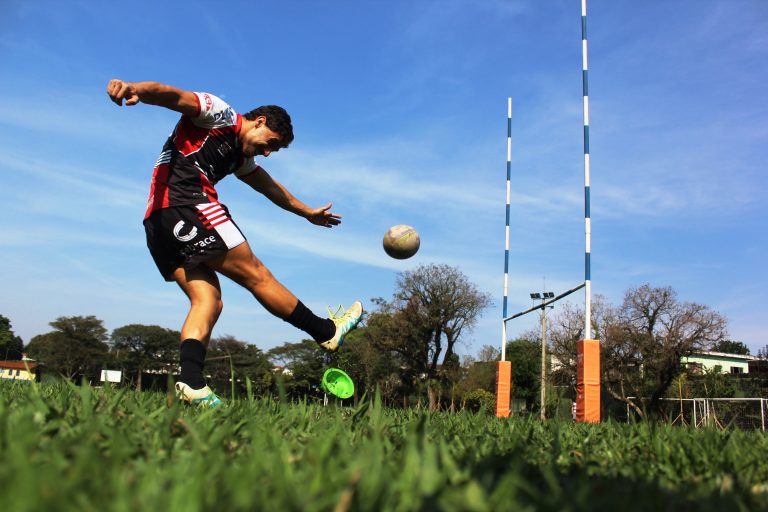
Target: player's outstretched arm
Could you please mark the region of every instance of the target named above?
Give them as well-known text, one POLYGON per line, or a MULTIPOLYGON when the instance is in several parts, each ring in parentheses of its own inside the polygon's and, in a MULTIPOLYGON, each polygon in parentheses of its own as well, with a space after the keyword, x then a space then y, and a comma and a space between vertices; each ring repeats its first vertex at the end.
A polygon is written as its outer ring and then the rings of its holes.
POLYGON ((341 216, 330 211, 333 204, 329 203, 319 208, 311 208, 291 194, 285 187, 271 177, 268 172, 258 165, 253 172, 240 177, 241 180, 282 208, 305 218, 313 224, 329 228, 341 224, 341 216))
POLYGON ((122 106, 125 99, 125 106, 132 106, 140 102, 148 104, 161 106, 193 117, 199 115, 199 104, 196 95, 192 92, 156 82, 128 82, 117 79, 111 79, 107 86, 107 93, 117 105, 122 106))

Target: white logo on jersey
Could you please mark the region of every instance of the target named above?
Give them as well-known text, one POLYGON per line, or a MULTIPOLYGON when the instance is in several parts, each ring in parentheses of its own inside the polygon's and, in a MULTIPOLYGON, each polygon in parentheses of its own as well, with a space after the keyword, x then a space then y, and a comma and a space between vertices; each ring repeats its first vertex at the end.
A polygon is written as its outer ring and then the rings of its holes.
POLYGON ((222 121, 228 125, 234 125, 236 121, 236 115, 234 111, 231 107, 227 107, 226 109, 213 113, 213 118, 215 123, 221 123, 222 121))
POLYGON ((174 227, 173 232, 174 236, 181 242, 187 242, 195 238, 197 234, 197 229, 194 225, 192 229, 187 235, 180 235, 181 231, 185 225, 184 221, 179 221, 174 227))

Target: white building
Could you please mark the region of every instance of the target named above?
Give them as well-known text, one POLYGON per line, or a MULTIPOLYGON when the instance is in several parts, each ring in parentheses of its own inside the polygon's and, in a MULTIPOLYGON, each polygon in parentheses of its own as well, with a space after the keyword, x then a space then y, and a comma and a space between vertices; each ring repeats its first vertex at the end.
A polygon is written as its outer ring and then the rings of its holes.
POLYGON ((744 374, 749 373, 749 362, 758 359, 753 356, 716 352, 702 351, 687 357, 683 357, 681 362, 687 367, 695 372, 705 370, 710 372, 715 371, 719 368, 719 373, 744 374))

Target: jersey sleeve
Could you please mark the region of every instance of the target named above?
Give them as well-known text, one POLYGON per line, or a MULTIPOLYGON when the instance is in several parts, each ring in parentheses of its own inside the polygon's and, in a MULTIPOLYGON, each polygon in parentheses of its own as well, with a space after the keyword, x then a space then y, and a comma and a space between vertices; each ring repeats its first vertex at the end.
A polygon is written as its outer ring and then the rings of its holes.
POLYGON ((199 105, 200 110, 197 117, 192 117, 191 120, 197 126, 210 129, 236 125, 237 121, 237 116, 234 110, 224 101, 218 97, 209 93, 201 92, 195 92, 199 105))
POLYGON ((243 163, 239 168, 234 171, 234 174, 239 178, 247 175, 252 173, 258 167, 255 161, 255 157, 245 158, 243 163))

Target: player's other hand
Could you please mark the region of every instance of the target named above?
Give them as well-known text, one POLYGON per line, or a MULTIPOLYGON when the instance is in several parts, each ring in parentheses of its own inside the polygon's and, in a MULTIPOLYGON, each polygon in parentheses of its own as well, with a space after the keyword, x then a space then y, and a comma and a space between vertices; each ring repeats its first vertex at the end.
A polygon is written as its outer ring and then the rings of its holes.
POLYGON ((341 223, 341 216, 328 210, 332 207, 332 203, 329 203, 322 207, 308 210, 305 216, 312 224, 330 228, 341 223))
POLYGON ((134 84, 117 79, 113 79, 109 81, 107 88, 107 93, 113 102, 120 106, 123 106, 123 101, 125 98, 125 106, 131 106, 137 104, 139 101, 139 97, 134 84))

